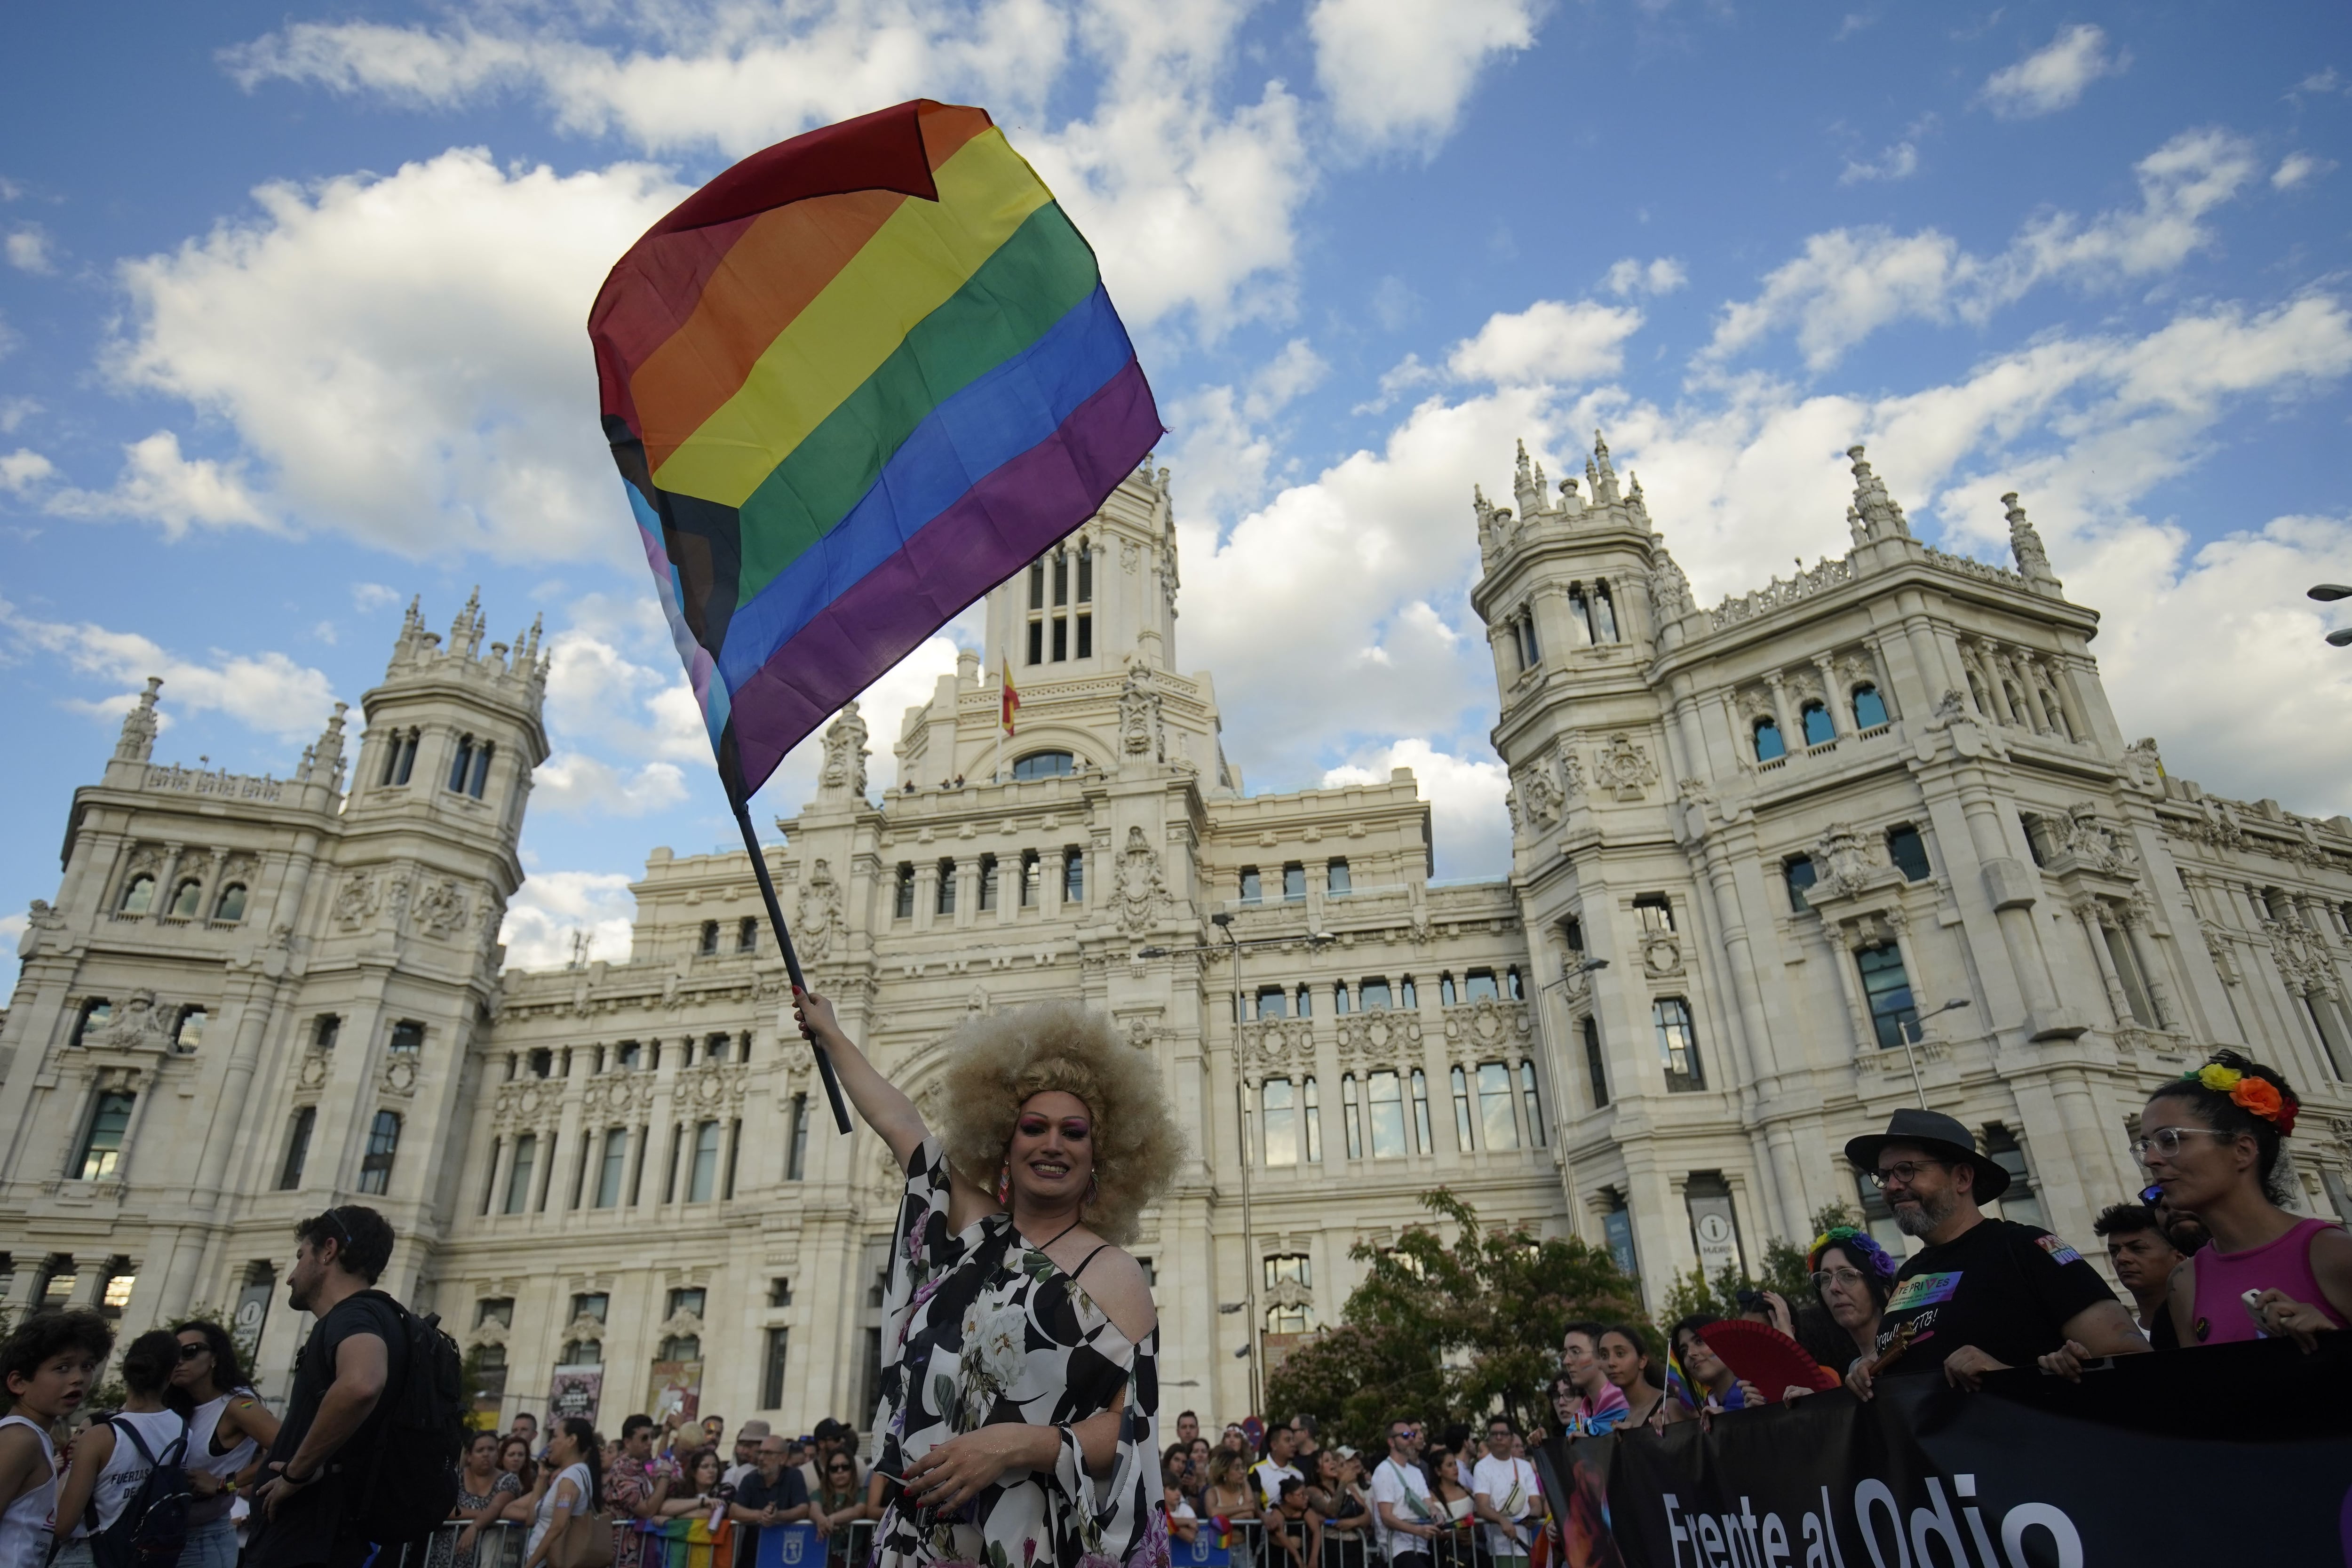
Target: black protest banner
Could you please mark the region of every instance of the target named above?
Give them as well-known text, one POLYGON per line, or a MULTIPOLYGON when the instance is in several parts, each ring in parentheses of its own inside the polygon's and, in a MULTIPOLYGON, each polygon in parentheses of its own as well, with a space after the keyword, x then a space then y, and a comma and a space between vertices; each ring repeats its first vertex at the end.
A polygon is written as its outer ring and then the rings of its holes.
POLYGON ((2026 1370, 1989 1375, 1983 1392, 1963 1394, 1934 1375, 1885 1378, 1868 1404, 1839 1390, 1770 1407, 1574 1444, 1588 1475, 1606 1474, 1609 1532, 1627 1568, 2072 1568, 2125 1562, 2352 1564, 2352 1334, 2329 1333, 2310 1356, 2285 1342, 2259 1342, 2125 1358, 2073 1384, 2026 1370))

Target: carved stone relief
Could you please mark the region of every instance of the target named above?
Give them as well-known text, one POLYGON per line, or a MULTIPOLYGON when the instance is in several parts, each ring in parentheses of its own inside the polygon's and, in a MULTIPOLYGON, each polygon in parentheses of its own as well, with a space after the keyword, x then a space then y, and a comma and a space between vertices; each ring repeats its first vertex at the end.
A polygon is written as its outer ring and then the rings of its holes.
POLYGON ((1150 844, 1139 826, 1130 826, 1117 873, 1117 894, 1121 928, 1133 936, 1147 933, 1171 900, 1159 852, 1150 844))
POLYGON ((1347 1016, 1339 1021, 1339 1058, 1342 1066, 1389 1065, 1418 1062, 1422 1054, 1423 1032, 1418 1016, 1410 1012, 1377 1011, 1347 1016))
POLYGON ((1526 1003, 1483 999, 1445 1010, 1444 1027, 1450 1057, 1465 1061, 1480 1056, 1506 1055, 1533 1047, 1533 1021, 1526 1003))
POLYGON ((419 923, 433 936, 446 937, 467 924, 468 906, 465 893, 455 879, 444 878, 426 886, 415 900, 415 913, 419 923))
POLYGON ((793 940, 804 963, 822 962, 827 957, 843 925, 842 903, 839 887, 824 858, 816 858, 800 889, 793 940))
POLYGON ((1597 787, 1611 792, 1620 802, 1637 802, 1645 798, 1647 788, 1657 782, 1661 774, 1643 747, 1633 742, 1629 734, 1621 731, 1611 737, 1597 756, 1592 777, 1597 787))

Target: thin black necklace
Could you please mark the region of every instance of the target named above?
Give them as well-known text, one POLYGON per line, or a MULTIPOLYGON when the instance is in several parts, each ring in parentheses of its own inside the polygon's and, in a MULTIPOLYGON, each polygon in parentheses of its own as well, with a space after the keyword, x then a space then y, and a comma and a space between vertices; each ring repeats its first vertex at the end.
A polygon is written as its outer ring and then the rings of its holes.
MULTIPOLYGON (((1084 1223, 1082 1215, 1079 1219, 1074 1221, 1063 1230, 1043 1244, 1030 1243, 1024 1234, 1022 1238, 1025 1244, 1041 1253, 1047 1253, 1051 1247, 1080 1226, 1084 1223)), ((1015 1228, 1018 1234, 1017 1222, 1015 1228)))

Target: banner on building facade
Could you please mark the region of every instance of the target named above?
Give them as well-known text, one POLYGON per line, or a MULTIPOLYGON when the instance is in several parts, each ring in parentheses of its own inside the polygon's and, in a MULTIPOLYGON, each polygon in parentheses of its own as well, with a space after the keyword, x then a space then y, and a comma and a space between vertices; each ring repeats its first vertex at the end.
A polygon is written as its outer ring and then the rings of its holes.
POLYGON ((560 1366, 554 1369, 550 1395, 549 1418, 551 1422, 574 1416, 594 1422, 600 1403, 603 1369, 601 1365, 588 1366, 560 1366))
POLYGON ((1570 1444, 1570 1531, 1562 1568, 2053 1568, 2129 1562, 2352 1563, 2352 1408, 2328 1390, 2352 1386, 2352 1334, 2321 1334, 2319 1352, 2305 1356, 2286 1341, 2266 1341, 2126 1358, 2074 1384, 2025 1370, 1993 1374, 1971 1395, 1932 1375, 1885 1379, 1867 1405, 1839 1390, 1752 1412, 1570 1444), (1605 1496, 1601 1531, 1578 1530, 1605 1496))
POLYGON ((698 1360, 654 1363, 646 1410, 658 1426, 674 1412, 685 1422, 691 1422, 698 1418, 699 1388, 704 1363, 698 1360))

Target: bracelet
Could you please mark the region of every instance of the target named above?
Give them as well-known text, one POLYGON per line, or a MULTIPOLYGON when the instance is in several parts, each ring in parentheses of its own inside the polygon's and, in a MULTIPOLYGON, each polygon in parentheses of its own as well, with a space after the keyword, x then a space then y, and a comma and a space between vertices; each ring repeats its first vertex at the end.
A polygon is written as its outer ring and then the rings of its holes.
POLYGON ((299 1487, 303 1487, 314 1483, 319 1478, 316 1473, 307 1478, 300 1478, 294 1475, 289 1468, 281 1472, 281 1479, 287 1483, 299 1487))

